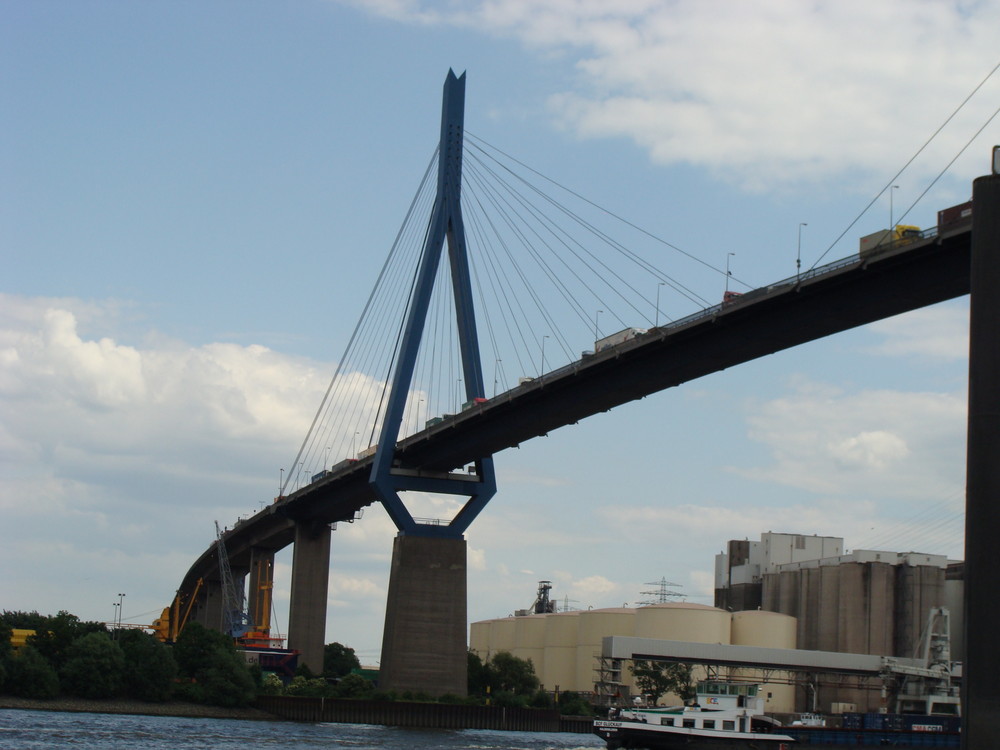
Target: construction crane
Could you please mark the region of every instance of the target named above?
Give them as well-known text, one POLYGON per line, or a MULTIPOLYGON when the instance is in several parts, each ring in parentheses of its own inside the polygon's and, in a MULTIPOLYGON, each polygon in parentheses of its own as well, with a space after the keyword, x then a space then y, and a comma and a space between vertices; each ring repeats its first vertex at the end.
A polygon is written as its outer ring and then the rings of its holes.
POLYGON ((254 624, 247 610, 243 587, 237 587, 233 578, 221 530, 217 521, 215 523, 217 538, 216 546, 219 563, 223 598, 223 632, 235 639, 241 638, 254 628, 254 624))

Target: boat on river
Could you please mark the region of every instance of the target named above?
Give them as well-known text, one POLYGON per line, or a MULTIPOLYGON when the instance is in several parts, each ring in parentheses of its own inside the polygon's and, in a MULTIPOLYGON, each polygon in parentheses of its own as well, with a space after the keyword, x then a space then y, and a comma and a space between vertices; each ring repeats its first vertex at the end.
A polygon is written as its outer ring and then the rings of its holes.
POLYGON ((750 750, 790 750, 797 741, 779 723, 763 713, 763 699, 757 696, 758 685, 745 683, 703 682, 698 685, 698 697, 692 705, 664 707, 633 706, 629 708, 611 709, 607 719, 595 719, 593 732, 605 740, 609 750, 621 748, 647 748, 651 750, 674 750, 680 748, 687 750, 735 750, 739 748, 750 750))
POLYGON ((751 683, 709 682, 699 682, 696 700, 690 705, 663 707, 636 706, 610 709, 607 719, 594 720, 593 732, 605 740, 608 749, 643 748, 650 750, 732 750, 743 748, 750 750, 791 750, 802 747, 891 747, 897 750, 914 750, 925 748, 960 748, 959 715, 929 715, 874 713, 851 713, 840 715, 829 721, 818 715, 808 713, 787 727, 763 712, 763 698, 757 696, 758 686, 751 683))

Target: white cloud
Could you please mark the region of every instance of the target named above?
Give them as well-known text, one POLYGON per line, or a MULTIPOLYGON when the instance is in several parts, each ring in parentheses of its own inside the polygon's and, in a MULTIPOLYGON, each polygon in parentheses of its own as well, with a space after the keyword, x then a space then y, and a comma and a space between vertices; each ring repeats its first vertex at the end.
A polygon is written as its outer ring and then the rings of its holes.
POLYGON ((967 303, 959 305, 938 306, 916 310, 909 313, 872 324, 871 330, 886 337, 880 345, 869 350, 873 353, 888 356, 905 356, 928 357, 937 359, 964 360, 969 356, 969 312, 967 303))
POLYGON ((966 423, 966 403, 963 395, 951 393, 913 393, 883 390, 863 390, 853 393, 808 382, 799 384, 796 392, 784 397, 752 405, 748 419, 750 438, 767 446, 774 462, 768 467, 739 471, 742 475, 755 480, 775 482, 812 492, 893 498, 929 497, 961 482, 964 466, 964 446, 966 423))
MULTIPOLYGON (((584 137, 624 137, 646 150, 656 163, 703 166, 751 191, 828 179, 858 170, 862 178, 889 179, 986 75, 995 63, 995 30, 1000 24, 1000 7, 992 3, 944 3, 933 0, 893 0, 877 3, 848 0, 795 3, 779 0, 744 3, 698 0, 642 0, 614 3, 579 0, 539 3, 526 0, 482 0, 470 3, 354 0, 353 4, 397 21, 427 25, 452 25, 482 33, 513 37, 539 52, 564 54, 574 61, 578 79, 574 88, 551 94, 552 116, 564 127, 584 137)), ((993 112, 1000 79, 990 82, 912 168, 922 179, 940 171, 993 112)), ((959 163, 972 176, 982 169, 982 153, 959 163)))

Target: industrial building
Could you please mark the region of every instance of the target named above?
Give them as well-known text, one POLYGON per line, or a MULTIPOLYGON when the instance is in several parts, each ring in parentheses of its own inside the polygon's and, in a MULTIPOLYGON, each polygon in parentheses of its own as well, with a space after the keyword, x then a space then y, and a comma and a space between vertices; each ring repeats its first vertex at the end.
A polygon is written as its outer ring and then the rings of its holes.
MULTIPOLYGON (((857 549, 845 555, 842 538, 766 532, 759 541, 729 540, 726 553, 716 556, 715 604, 722 609, 758 609, 794 616, 797 623, 796 644, 799 649, 910 658, 920 654, 930 611, 943 606, 950 612, 951 655, 956 662, 963 659, 962 626, 963 596, 962 563, 948 560, 944 555, 857 549)), ((829 687, 823 695, 828 702, 855 703, 874 710, 872 691, 829 687)))
MULTIPOLYGON (((469 648, 485 661, 501 650, 523 659, 530 659, 544 689, 552 691, 575 691, 590 695, 602 678, 600 673, 602 638, 618 636, 700 643, 795 649, 795 618, 778 613, 761 611, 730 612, 713 606, 684 602, 671 602, 633 608, 595 609, 515 616, 471 623, 469 648)), ((767 710, 777 712, 793 711, 794 689, 785 683, 764 687, 767 710)), ((626 695, 636 693, 634 681, 626 667, 612 677, 616 688, 626 695)))
POLYGON ((845 554, 843 538, 768 532, 757 541, 729 540, 726 552, 715 557, 715 607, 687 602, 669 602, 637 607, 555 612, 548 599, 548 581, 541 582, 535 606, 514 616, 471 623, 470 649, 485 660, 502 650, 531 661, 544 689, 590 693, 610 689, 623 695, 636 694, 634 679, 621 659, 602 658, 602 639, 654 639, 679 652, 691 651, 691 662, 703 665, 699 671, 737 669, 731 676, 762 681, 767 712, 778 713, 815 709, 877 711, 884 707, 883 676, 892 670, 855 667, 843 659, 825 658, 825 652, 920 660, 930 638, 929 615, 943 609, 951 615, 934 619, 950 628, 951 659, 961 661, 962 564, 936 554, 859 550, 845 554), (772 654, 759 672, 742 665, 754 649, 772 654), (686 649, 683 644, 713 644, 727 659, 706 656, 705 648, 686 649), (789 653, 775 657, 782 650, 800 651, 801 659, 789 653), (819 668, 829 661, 829 671, 819 668))

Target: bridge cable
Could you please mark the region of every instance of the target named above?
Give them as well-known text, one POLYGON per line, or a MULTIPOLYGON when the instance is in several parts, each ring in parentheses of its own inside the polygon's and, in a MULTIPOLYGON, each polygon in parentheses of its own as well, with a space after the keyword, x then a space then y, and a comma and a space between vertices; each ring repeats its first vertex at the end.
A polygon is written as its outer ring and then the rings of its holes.
POLYGON ((374 299, 379 286, 398 248, 398 244, 404 228, 408 222, 418 197, 426 182, 437 159, 437 150, 435 150, 422 179, 420 186, 412 201, 387 257, 383 265, 359 319, 352 333, 340 362, 337 367, 314 418, 290 469, 289 475, 281 485, 279 494, 283 496, 285 490, 309 440, 315 427, 316 423, 326 404, 334 384, 340 374, 343 365, 374 299))
POLYGON ((985 129, 1000 113, 1000 106, 994 112, 939 173, 902 214, 899 218, 901 222, 917 204, 948 170, 954 163, 968 148, 979 136, 985 129))
POLYGON ((1000 61, 945 120, 903 166, 871 200, 859 214, 841 233, 810 267, 809 271, 814 269, 817 265, 866 213, 874 204, 895 182, 898 178, 941 132, 972 98, 1000 68, 1000 61))
MULTIPOLYGON (((471 146, 476 148, 492 161, 545 200, 622 254, 685 296, 691 301, 708 306, 709 302, 639 256, 567 207, 526 180, 473 142, 471 146)), ((720 273, 724 272, 661 238, 593 202, 572 190, 530 168, 481 139, 477 139, 540 177, 604 213, 660 243, 703 265, 713 271, 720 273)), ((749 287, 749 285, 731 276, 734 280, 749 287)))
POLYGON ((727 273, 722 269, 718 268, 673 244, 633 223, 613 212, 597 204, 580 194, 539 172, 481 138, 466 130, 466 135, 494 150, 543 179, 595 208, 654 240, 668 247, 713 271, 723 275, 727 273))

